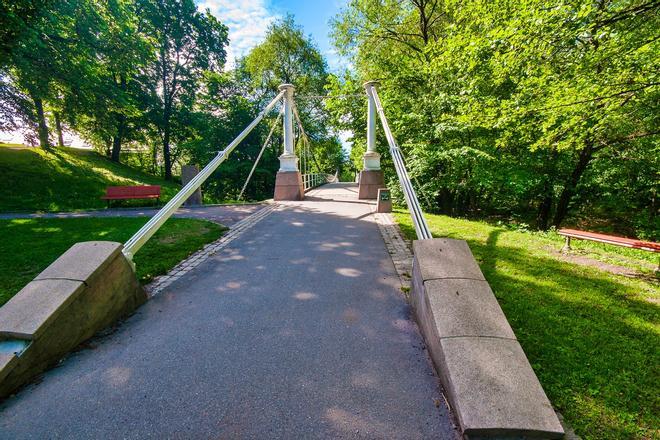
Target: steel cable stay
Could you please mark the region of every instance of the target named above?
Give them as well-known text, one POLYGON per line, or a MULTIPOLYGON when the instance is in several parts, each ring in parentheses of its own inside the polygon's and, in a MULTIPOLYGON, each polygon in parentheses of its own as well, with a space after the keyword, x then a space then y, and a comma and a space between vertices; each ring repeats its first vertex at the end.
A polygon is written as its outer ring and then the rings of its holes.
POLYGON ((283 115, 283 111, 280 111, 277 117, 273 123, 270 130, 268 135, 256 159, 255 160, 250 172, 247 177, 241 190, 237 200, 241 200, 244 193, 255 171, 266 148, 270 143, 272 137, 277 126, 283 115))
POLYGON ((167 203, 136 233, 125 243, 122 251, 128 260, 132 262, 134 255, 190 196, 200 187, 239 144, 259 123, 285 95, 286 91, 282 90, 230 144, 225 149, 221 151, 187 184, 167 203))
POLYGON ((330 176, 327 174, 320 172, 321 167, 311 147, 311 143, 302 123, 297 107, 294 102, 292 109, 295 120, 299 128, 307 156, 305 160, 307 166, 304 168, 303 181, 305 191, 309 189, 313 188, 322 184, 336 181, 336 176, 330 176), (311 165, 309 163, 309 159, 310 157, 316 166, 318 171, 317 173, 309 173, 311 165))
POLYGON ((401 151, 391 131, 376 89, 373 84, 368 84, 367 91, 373 99, 378 114, 390 148, 390 151, 398 178, 401 185, 406 203, 409 211, 411 215, 418 239, 432 239, 431 233, 421 208, 413 186, 410 180, 401 151))
MULTIPOLYGON (((212 174, 228 157, 229 155, 265 117, 271 111, 275 105, 287 96, 287 88, 281 88, 279 92, 244 130, 223 150, 219 151, 215 157, 189 182, 178 192, 141 228, 125 243, 122 251, 131 263, 135 254, 174 213, 212 174)), ((292 108, 298 128, 298 136, 302 141, 302 150, 305 190, 309 189, 324 183, 336 180, 336 176, 318 173, 310 173, 312 162, 316 165, 318 171, 322 170, 315 155, 308 136, 304 128, 295 104, 291 98, 286 98, 291 100, 292 108)), ((282 116, 286 107, 286 104, 272 126, 268 136, 258 155, 239 196, 240 200, 253 175, 266 147, 271 140, 276 126, 280 118, 287 118, 282 116)), ((332 96, 317 96, 313 98, 329 98, 332 96)))

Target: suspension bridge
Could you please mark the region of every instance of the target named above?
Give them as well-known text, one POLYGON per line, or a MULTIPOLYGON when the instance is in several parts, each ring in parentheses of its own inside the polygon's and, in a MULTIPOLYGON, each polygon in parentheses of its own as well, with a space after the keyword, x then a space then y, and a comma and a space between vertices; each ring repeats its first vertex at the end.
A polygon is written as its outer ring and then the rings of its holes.
POLYGON ((367 150, 359 183, 336 183, 336 176, 309 173, 313 153, 295 106, 293 85, 285 85, 253 122, 135 234, 125 244, 97 242, 77 244, 41 274, 0 311, 0 393, 17 392, 5 400, 0 411, 0 439, 43 438, 461 438, 463 434, 479 436, 560 438, 564 432, 465 242, 432 238, 373 82, 367 84, 367 150), (174 271, 151 287, 149 301, 140 288, 131 269, 133 256, 279 102, 284 144, 273 202, 236 223, 225 237, 180 264, 174 271), (375 213, 375 195, 384 185, 376 143, 376 116, 381 120, 403 193, 417 233, 414 268, 409 267, 411 257, 391 223, 375 213), (87 343, 27 386, 19 387, 85 339, 87 343), (134 310, 123 322, 89 339, 92 333, 134 310), (411 301, 406 301, 402 279, 412 277, 411 301), (46 302, 36 299, 46 288, 55 298, 46 302), (296 155, 294 121, 303 144, 296 155))

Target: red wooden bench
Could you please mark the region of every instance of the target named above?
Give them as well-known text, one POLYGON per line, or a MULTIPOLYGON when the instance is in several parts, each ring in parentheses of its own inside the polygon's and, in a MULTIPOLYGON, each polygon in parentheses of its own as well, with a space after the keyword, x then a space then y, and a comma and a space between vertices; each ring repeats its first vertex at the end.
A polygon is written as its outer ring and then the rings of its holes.
POLYGON ((570 250, 570 242, 572 238, 599 242, 609 244, 632 248, 655 252, 660 252, 660 244, 652 242, 615 236, 604 234, 572 229, 559 229, 558 234, 566 237, 566 243, 564 247, 565 250, 570 250))
POLYGON ((106 188, 106 194, 100 198, 107 201, 109 208, 111 200, 143 199, 155 199, 159 200, 161 192, 161 187, 157 185, 145 185, 141 186, 112 186, 106 188))
MULTIPOLYGON (((585 231, 570 229, 559 229, 558 234, 566 237, 566 242, 561 251, 569 251, 571 248, 570 244, 572 238, 599 242, 614 245, 648 251, 656 253, 660 252, 660 244, 653 242, 627 238, 585 231)), ((655 273, 660 273, 660 259, 659 257, 658 266, 655 273)))

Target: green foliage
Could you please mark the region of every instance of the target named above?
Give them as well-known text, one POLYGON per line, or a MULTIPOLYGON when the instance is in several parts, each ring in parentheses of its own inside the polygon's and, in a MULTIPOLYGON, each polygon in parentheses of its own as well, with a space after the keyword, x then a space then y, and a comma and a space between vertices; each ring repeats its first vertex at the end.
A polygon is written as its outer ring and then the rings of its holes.
MULTIPOLYGON (((434 236, 466 239, 548 396, 582 439, 650 439, 657 435, 659 395, 657 366, 660 362, 658 301, 660 297, 660 288, 652 272, 657 260, 652 253, 592 243, 573 241, 575 251, 591 258, 636 267, 647 276, 627 277, 566 261, 558 251, 563 243, 563 238, 554 233, 533 233, 491 224, 452 218, 439 215, 426 215, 434 236)), ((414 231, 408 212, 397 212, 395 216, 408 238, 414 238, 414 231)))
MULTIPOLYGON (((112 162, 96 153, 67 148, 53 148, 47 151, 35 148, 0 146, 0 186, 6 189, 0 193, 0 212, 27 211, 63 211, 80 209, 103 208, 107 203, 99 198, 105 193, 105 187, 113 185, 139 185, 148 184, 161 185, 162 196, 161 201, 166 201, 178 191, 179 186, 123 165, 112 162)), ((140 204, 153 202, 139 200, 140 204)))
MULTIPOLYGON (((257 115, 260 110, 255 102, 245 97, 244 88, 235 78, 233 72, 223 74, 209 74, 205 80, 206 88, 199 96, 199 104, 205 111, 194 112, 191 119, 192 135, 181 147, 191 163, 206 164, 221 150, 225 148, 257 115)), ((275 123, 276 115, 271 114, 248 135, 211 177, 203 189, 204 193, 223 200, 236 199, 260 151, 270 126, 275 123)), ((266 149, 244 195, 244 200, 261 200, 272 197, 274 187, 275 175, 279 167, 278 150, 281 144, 281 119, 276 128, 276 133, 270 144, 266 149)))
POLYGON ((288 16, 282 20, 274 23, 269 27, 264 42, 256 46, 242 59, 238 61, 237 75, 246 85, 249 93, 265 101, 278 92, 278 86, 285 83, 293 84, 296 88, 295 93, 296 104, 305 131, 310 139, 311 155, 307 158, 310 165, 310 172, 334 173, 343 166, 344 156, 337 136, 329 130, 329 113, 320 97, 325 95, 329 77, 326 63, 321 54, 310 38, 305 36, 301 28, 296 25, 292 16, 288 16))
POLYGON ((189 133, 187 122, 205 73, 222 71, 226 56, 227 28, 208 12, 199 12, 193 0, 76 0, 55 0, 44 2, 23 0, 12 6, 2 6, 0 28, 8 27, 0 36, 0 48, 6 56, 0 64, 0 113, 3 128, 15 128, 22 125, 28 132, 37 132, 41 147, 48 148, 52 143, 49 125, 54 125, 61 145, 63 127, 67 126, 76 130, 115 161, 119 162, 122 143, 135 141, 152 146, 156 157, 161 149, 165 178, 172 179, 172 166, 178 155, 177 144, 186 140, 189 133))
MULTIPOLYGON (((0 307, 25 285, 75 243, 83 241, 102 240, 124 242, 134 234, 147 220, 146 218, 68 218, 66 219, 28 219, 0 220, 0 231, 5 238, 0 242, 0 267, 4 268, 0 275, 0 307)), ((144 283, 148 282, 154 277, 165 273, 185 258, 206 244, 219 238, 225 229, 220 225, 211 222, 191 219, 170 219, 163 226, 141 250, 134 258, 139 279, 144 283)))
MULTIPOLYGON (((420 183, 421 199, 429 210, 456 214, 497 215, 523 218, 543 229, 565 223, 657 239, 660 229, 657 200, 659 183, 658 108, 660 85, 657 66, 660 62, 658 3, 639 0, 616 2, 559 1, 550 5, 540 0, 517 2, 479 0, 470 2, 353 0, 334 22, 334 36, 338 49, 352 58, 356 71, 339 80, 332 90, 337 96, 367 80, 381 79, 380 95, 391 125, 409 163, 411 173, 420 183)), ((342 122, 362 138, 364 120, 356 117, 354 105, 337 98, 333 114, 349 120, 342 122)), ((385 163, 385 172, 392 176, 394 171, 385 163)))
POLYGON ((189 119, 195 103, 197 93, 202 84, 202 80, 206 72, 220 72, 224 66, 226 55, 225 46, 228 41, 228 31, 226 26, 221 23, 208 11, 200 13, 192 0, 136 0, 140 19, 140 24, 150 39, 152 50, 156 57, 155 62, 147 66, 142 77, 149 94, 148 112, 161 140, 164 165, 164 174, 166 179, 172 179, 172 166, 177 157, 178 152, 171 149, 171 145, 186 140, 189 136, 189 119))

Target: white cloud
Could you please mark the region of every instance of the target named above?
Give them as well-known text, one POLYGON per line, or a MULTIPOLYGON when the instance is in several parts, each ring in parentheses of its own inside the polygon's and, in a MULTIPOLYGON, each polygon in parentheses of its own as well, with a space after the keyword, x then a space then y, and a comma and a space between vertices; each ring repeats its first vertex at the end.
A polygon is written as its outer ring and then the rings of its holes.
POLYGON ((227 68, 233 67, 235 59, 244 56, 249 50, 262 41, 269 25, 280 16, 270 11, 267 4, 267 0, 202 0, 197 2, 199 10, 204 10, 208 9, 223 23, 228 26, 230 39, 227 56, 227 68))

